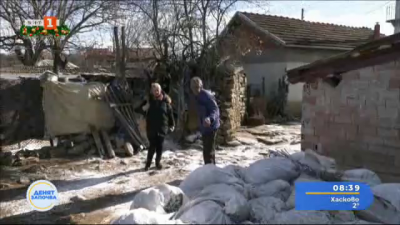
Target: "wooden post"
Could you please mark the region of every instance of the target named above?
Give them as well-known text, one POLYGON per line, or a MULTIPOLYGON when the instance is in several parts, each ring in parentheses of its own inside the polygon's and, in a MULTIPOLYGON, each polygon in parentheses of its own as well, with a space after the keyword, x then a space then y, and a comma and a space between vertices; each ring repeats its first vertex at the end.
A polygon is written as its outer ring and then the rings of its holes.
POLYGON ((115 55, 116 61, 115 70, 116 76, 120 76, 120 46, 118 32, 118 28, 116 25, 114 28, 114 39, 115 45, 116 57, 115 55))
POLYGON ((101 158, 103 158, 105 154, 105 153, 101 140, 99 132, 93 128, 92 129, 91 128, 92 132, 92 133, 95 144, 99 154, 101 158))
POLYGON ((122 57, 120 61, 120 73, 122 78, 125 78, 126 58, 126 49, 125 32, 125 28, 126 27, 122 26, 121 37, 122 53, 122 57))
POLYGON ((110 140, 108 133, 103 130, 100 130, 100 133, 103 138, 103 139, 107 153, 110 158, 114 158, 115 157, 115 153, 110 140))

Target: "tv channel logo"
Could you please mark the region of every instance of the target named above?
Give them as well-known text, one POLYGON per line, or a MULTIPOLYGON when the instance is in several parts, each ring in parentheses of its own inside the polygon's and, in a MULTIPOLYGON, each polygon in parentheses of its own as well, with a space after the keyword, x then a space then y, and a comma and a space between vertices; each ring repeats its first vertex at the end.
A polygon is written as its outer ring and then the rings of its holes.
POLYGON ((46 180, 38 180, 30 185, 28 189, 26 194, 26 198, 29 204, 33 210, 44 212, 45 211, 51 210, 58 202, 59 201, 57 188, 50 182, 46 180))

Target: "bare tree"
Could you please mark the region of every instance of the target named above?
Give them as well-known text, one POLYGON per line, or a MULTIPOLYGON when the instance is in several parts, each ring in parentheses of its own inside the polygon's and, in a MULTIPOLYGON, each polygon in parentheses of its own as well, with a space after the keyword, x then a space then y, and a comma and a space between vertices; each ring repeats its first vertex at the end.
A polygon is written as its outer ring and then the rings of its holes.
POLYGON ((0 38, 0 49, 7 50, 14 50, 19 60, 25 65, 34 65, 39 58, 42 51, 47 47, 46 43, 46 39, 42 37, 33 39, 20 34, 20 27, 24 20, 42 18, 47 14, 45 14, 51 7, 51 1, 31 1, 9 0, 0 1, 0 16, 2 26, 2 30, 0 38))
POLYGON ((1 44, 1 48, 8 50, 14 49, 22 62, 26 65, 34 65, 39 58, 42 51, 47 47, 51 47, 54 57, 54 62, 53 71, 57 72, 60 65, 65 66, 66 62, 62 59, 61 54, 65 47, 69 45, 77 34, 92 31, 94 27, 97 27, 115 18, 116 15, 110 13, 112 8, 117 6, 112 1, 98 0, 73 1, 67 0, 45 0, 41 1, 23 0, 6 0, 0 2, 1 18, 8 23, 12 32, 7 35, 1 36, 0 40, 1 44), (65 24, 70 28, 70 32, 64 37, 51 37, 47 38, 42 37, 34 38, 25 37, 20 34, 19 28, 23 22, 28 19, 42 19, 46 15, 53 15, 57 17, 61 24, 65 24), (23 48, 24 52, 22 55, 21 48, 23 48))

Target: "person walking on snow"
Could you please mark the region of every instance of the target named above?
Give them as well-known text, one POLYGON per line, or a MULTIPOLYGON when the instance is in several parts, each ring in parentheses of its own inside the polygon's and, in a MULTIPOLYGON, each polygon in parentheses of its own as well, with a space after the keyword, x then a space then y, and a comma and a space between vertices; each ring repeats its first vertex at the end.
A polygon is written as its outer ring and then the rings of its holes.
POLYGON ((194 77, 191 79, 190 86, 192 91, 195 96, 197 108, 198 113, 200 121, 200 130, 202 135, 203 145, 203 156, 205 164, 215 164, 215 158, 216 140, 217 132, 220 126, 220 115, 219 108, 214 97, 211 92, 203 89, 203 85, 202 80, 198 77, 194 77))
POLYGON ((161 170, 162 168, 161 161, 163 146, 164 139, 166 135, 174 130, 175 124, 171 104, 171 100, 169 96, 162 92, 161 86, 157 83, 153 83, 151 86, 151 94, 149 98, 149 107, 147 111, 146 120, 146 126, 147 136, 150 143, 150 146, 148 150, 147 159, 145 167, 145 172, 150 168, 154 154, 156 153, 156 169, 161 170))

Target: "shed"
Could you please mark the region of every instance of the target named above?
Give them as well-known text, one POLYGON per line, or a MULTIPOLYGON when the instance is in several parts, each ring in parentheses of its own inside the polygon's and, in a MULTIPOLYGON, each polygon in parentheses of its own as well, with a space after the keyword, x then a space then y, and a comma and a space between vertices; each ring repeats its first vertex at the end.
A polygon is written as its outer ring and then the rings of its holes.
POLYGON ((300 82, 305 82, 303 89, 302 114, 302 150, 312 149, 325 155, 335 158, 339 166, 345 169, 350 168, 368 168, 378 173, 384 181, 400 181, 400 34, 396 34, 361 45, 350 51, 329 58, 316 61, 310 64, 293 69, 287 72, 289 82, 293 84, 300 82))

